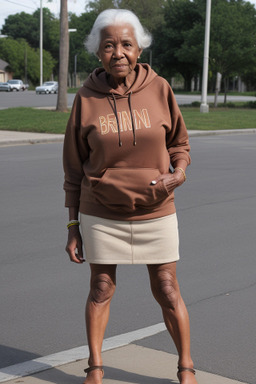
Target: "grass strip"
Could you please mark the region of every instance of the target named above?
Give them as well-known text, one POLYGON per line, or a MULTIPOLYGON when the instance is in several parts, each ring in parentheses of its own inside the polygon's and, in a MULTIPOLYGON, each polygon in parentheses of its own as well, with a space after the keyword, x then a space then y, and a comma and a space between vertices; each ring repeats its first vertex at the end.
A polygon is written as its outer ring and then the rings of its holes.
POLYGON ((220 130, 241 129, 256 128, 256 109, 232 108, 216 108, 210 109, 210 113, 200 113, 199 108, 182 107, 181 110, 182 114, 188 130, 220 130))
POLYGON ((5 109, 0 111, 0 130, 5 130, 27 132, 50 133, 64 133, 66 126, 70 113, 57 112, 56 110, 48 110, 21 107, 17 108, 13 108, 5 109))
MULTIPOLYGON (((0 130, 7 130, 29 132, 52 133, 64 133, 70 113, 63 113, 52 110, 46 110, 20 107, 0 110, 0 130)), ((199 108, 181 107, 181 110, 188 130, 216 130, 237 129, 256 128, 256 113, 255 109, 234 108, 211 108, 209 113, 200 113, 199 108)))

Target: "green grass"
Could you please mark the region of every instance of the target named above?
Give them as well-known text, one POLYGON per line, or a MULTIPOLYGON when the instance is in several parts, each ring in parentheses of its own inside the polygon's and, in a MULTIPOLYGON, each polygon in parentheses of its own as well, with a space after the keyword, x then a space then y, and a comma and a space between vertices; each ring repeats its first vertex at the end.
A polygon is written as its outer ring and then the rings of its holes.
POLYGON ((188 130, 220 130, 237 129, 256 128, 256 109, 224 108, 216 108, 210 109, 210 113, 200 113, 199 108, 182 107, 181 110, 188 130))
MULTIPOLYGON (((180 107, 188 130, 218 130, 235 129, 256 128, 256 109, 234 108, 210 108, 210 113, 200 113, 199 107, 194 108, 190 107, 180 107)), ((70 114, 58 112, 51 110, 44 110, 29 108, 12 108, 8 109, 0 110, 0 130, 7 130, 28 132, 53 133, 64 133, 68 119, 70 114)))
POLYGON ((52 133, 64 133, 66 126, 70 113, 66 113, 58 112, 54 110, 45 110, 29 108, 19 107, 21 108, 13 108, 5 109, 0 111, 0 130, 5 130, 18 131, 29 132, 52 133))

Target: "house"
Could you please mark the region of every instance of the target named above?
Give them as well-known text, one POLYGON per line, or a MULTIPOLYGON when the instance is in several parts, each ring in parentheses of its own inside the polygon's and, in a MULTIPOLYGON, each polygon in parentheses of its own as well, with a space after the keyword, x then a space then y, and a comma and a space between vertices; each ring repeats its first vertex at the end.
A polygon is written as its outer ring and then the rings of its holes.
POLYGON ((5 62, 4 60, 0 59, 0 82, 8 82, 6 81, 12 78, 12 75, 8 68, 9 67, 9 63, 5 62))

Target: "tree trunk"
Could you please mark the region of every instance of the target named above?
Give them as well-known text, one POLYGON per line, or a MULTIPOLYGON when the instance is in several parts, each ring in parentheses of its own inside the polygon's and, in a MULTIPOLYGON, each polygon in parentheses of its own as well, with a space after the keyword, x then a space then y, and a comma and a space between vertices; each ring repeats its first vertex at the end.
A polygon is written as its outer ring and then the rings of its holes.
POLYGON ((61 0, 60 23, 60 36, 59 59, 59 85, 58 92, 57 105, 56 110, 59 111, 64 112, 68 111, 67 102, 67 84, 68 68, 69 48, 69 44, 68 21, 68 17, 67 0, 61 0))
POLYGON ((225 78, 224 83, 224 104, 226 104, 227 100, 228 83, 228 78, 225 78))
POLYGON ((217 107, 218 99, 218 95, 220 91, 221 87, 221 81, 222 75, 218 72, 217 71, 216 78, 216 83, 215 92, 214 107, 217 107))

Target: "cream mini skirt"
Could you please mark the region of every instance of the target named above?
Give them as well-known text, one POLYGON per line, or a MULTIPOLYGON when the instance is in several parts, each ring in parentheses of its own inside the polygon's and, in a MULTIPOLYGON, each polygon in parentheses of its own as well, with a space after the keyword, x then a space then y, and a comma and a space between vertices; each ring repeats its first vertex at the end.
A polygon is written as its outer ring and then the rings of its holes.
POLYGON ((81 232, 85 250, 85 257, 87 262, 95 264, 159 264, 173 262, 179 260, 179 239, 177 218, 176 213, 171 215, 155 219, 138 221, 121 221, 111 220, 89 215, 80 214, 81 232))

